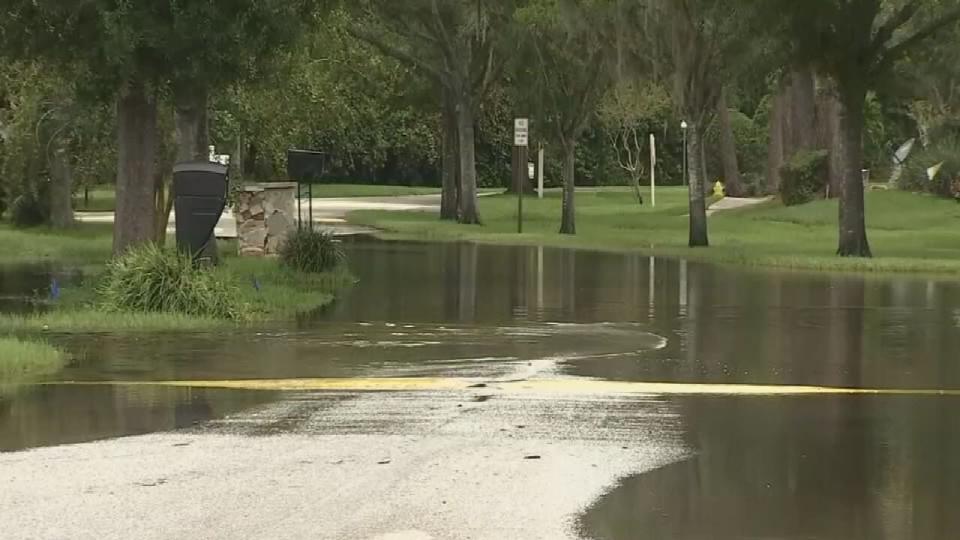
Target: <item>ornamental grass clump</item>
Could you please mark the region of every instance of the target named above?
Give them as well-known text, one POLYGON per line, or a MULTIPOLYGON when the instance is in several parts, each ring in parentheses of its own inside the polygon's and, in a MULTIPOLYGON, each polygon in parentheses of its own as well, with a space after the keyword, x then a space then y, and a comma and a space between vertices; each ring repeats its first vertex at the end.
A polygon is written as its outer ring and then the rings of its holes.
POLYGON ((300 229, 291 233, 280 249, 280 259, 283 266, 290 269, 308 273, 321 273, 334 271, 345 262, 346 258, 342 245, 334 236, 332 232, 306 229, 300 229))
POLYGON ((98 288, 98 306, 107 312, 167 313, 201 317, 234 320, 243 320, 247 311, 240 300, 240 291, 225 273, 209 268, 197 266, 189 256, 175 251, 166 251, 154 245, 148 245, 133 249, 109 263, 98 288))

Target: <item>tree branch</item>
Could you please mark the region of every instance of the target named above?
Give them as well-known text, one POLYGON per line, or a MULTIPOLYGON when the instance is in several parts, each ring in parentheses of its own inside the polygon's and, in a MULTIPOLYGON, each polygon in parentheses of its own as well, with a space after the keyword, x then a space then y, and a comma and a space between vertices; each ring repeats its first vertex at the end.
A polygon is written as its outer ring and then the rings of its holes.
POLYGON ((912 48, 927 39, 931 37, 951 24, 956 23, 960 18, 960 6, 949 11, 939 18, 926 25, 911 36, 888 48, 882 54, 876 68, 876 72, 880 72, 888 68, 912 48))
POLYGON ((900 8, 897 12, 892 15, 888 21, 879 28, 874 38, 871 47, 875 52, 881 52, 892 38, 895 32, 909 21, 919 10, 920 2, 916 0, 912 0, 900 8))
POLYGON ((347 33, 354 37, 371 45, 377 49, 382 53, 398 60, 424 72, 433 78, 439 81, 443 81, 443 74, 440 69, 402 49, 388 43, 379 37, 361 28, 349 24, 346 29, 347 33))

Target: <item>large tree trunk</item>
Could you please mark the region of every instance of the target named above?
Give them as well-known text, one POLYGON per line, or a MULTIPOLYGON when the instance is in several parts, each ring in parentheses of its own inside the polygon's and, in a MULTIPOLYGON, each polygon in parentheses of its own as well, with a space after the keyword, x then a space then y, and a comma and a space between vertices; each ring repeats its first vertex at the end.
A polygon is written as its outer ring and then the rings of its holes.
POLYGON ((459 164, 458 124, 456 107, 448 92, 444 90, 443 95, 442 126, 442 184, 441 207, 441 219, 455 221, 458 216, 458 192, 459 164))
POLYGON ((562 141, 563 161, 562 175, 563 179, 562 208, 562 216, 560 234, 576 235, 575 210, 575 175, 576 149, 577 143, 575 138, 570 138, 562 141))
POLYGON ((866 234, 864 188, 862 176, 863 160, 863 133, 866 90, 855 83, 840 83, 841 117, 842 140, 841 145, 843 172, 843 182, 839 207, 839 241, 838 254, 847 257, 871 257, 872 255, 866 234))
POLYGON ((476 162, 475 157, 475 127, 473 110, 468 99, 462 97, 458 100, 457 109, 457 119, 459 140, 460 168, 460 183, 459 222, 463 224, 481 224, 478 208, 477 197, 476 162))
POLYGON ((67 149, 59 146, 54 152, 51 170, 50 205, 50 222, 52 227, 58 229, 64 229, 72 227, 74 223, 74 216, 72 206, 73 183, 72 170, 67 149))
POLYGON ((175 97, 176 101, 175 120, 177 143, 177 149, 176 158, 177 162, 201 161, 205 162, 209 159, 208 108, 208 98, 206 90, 200 87, 188 87, 178 92, 175 97))
MULTIPOLYGON (((179 89, 176 94, 175 120, 177 143, 176 161, 180 163, 185 162, 205 162, 209 160, 208 94, 206 88, 199 85, 188 85, 179 89)), ((215 232, 212 232, 209 240, 199 256, 215 264, 219 263, 219 250, 217 244, 215 232)))
POLYGON ((767 168, 767 189, 769 193, 779 193, 781 181, 780 169, 784 160, 784 111, 785 99, 783 91, 779 91, 774 96, 768 123, 769 135, 769 140, 767 152, 768 163, 767 168))
POLYGON ((132 84, 118 100, 118 162, 113 250, 115 255, 121 254, 130 248, 153 241, 155 221, 154 192, 154 174, 157 146, 157 104, 153 96, 149 96, 143 82, 139 81, 132 84))
POLYGON ((814 149, 816 142, 816 90, 814 74, 811 67, 804 67, 793 70, 790 75, 790 101, 789 112, 790 116, 789 127, 791 131, 789 135, 789 152, 784 157, 789 160, 797 151, 814 149))
POLYGON ((705 177, 703 165, 702 150, 703 146, 702 127, 694 123, 689 126, 689 150, 688 154, 690 183, 688 188, 689 198, 689 247, 707 247, 709 243, 708 239, 705 192, 705 177))
POLYGON ((733 131, 726 95, 725 88, 721 93, 718 109, 718 116, 721 144, 721 153, 724 177, 725 192, 729 196, 741 198, 744 194, 739 168, 735 135, 733 131))

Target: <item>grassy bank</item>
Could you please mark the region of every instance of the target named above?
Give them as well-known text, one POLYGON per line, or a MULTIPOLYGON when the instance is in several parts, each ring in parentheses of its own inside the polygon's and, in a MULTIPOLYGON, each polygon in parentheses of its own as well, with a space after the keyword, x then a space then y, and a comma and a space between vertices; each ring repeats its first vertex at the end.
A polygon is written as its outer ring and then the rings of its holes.
POLYGON ((8 338, 0 338, 0 385, 22 382, 58 372, 66 363, 67 357, 63 352, 47 344, 38 342, 29 342, 7 337, 8 338))
POLYGON ((323 307, 333 302, 338 291, 350 286, 352 278, 345 269, 325 274, 307 274, 280 268, 276 260, 229 257, 216 271, 236 286, 248 317, 242 323, 229 320, 167 313, 116 313, 98 309, 96 305, 96 275, 88 276, 81 285, 64 286, 61 299, 49 311, 33 314, 0 314, 0 332, 25 333, 122 333, 207 331, 260 323, 268 321, 282 321, 323 307))
POLYGON ((433 214, 372 211, 355 212, 348 217, 351 222, 381 229, 384 238, 447 241, 461 240, 505 244, 530 244, 610 250, 639 251, 655 254, 746 265, 830 271, 960 273, 960 206, 952 201, 896 191, 867 192, 867 224, 875 259, 845 259, 834 256, 837 242, 837 201, 819 201, 790 209, 777 203, 719 213, 709 219, 711 249, 687 249, 688 226, 686 191, 682 188, 662 188, 657 190, 657 208, 649 207, 649 193, 644 193, 648 206, 639 207, 628 190, 612 188, 577 193, 577 236, 558 236, 561 199, 558 193, 551 193, 543 200, 525 198, 525 234, 516 234, 516 198, 508 196, 482 197, 479 202, 484 226, 464 226, 439 221, 433 214))

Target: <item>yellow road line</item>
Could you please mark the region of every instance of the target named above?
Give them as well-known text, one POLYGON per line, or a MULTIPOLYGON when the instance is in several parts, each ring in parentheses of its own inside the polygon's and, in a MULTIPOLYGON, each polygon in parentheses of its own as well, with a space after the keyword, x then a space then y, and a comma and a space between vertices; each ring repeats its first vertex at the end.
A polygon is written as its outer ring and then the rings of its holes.
MULTIPOLYGON (((848 388, 843 387, 780 385, 649 382, 622 382, 585 379, 544 379, 514 382, 485 382, 485 388, 511 393, 540 393, 596 395, 613 394, 753 396, 856 395, 897 396, 960 396, 960 389, 936 390, 932 389, 848 388)), ((118 386, 161 386, 170 387, 280 391, 465 391, 482 383, 477 380, 453 378, 323 378, 315 379, 229 380, 205 381, 122 381, 49 383, 57 385, 118 386)))

